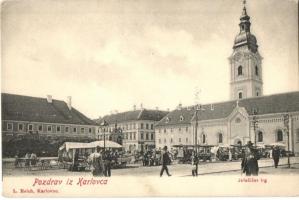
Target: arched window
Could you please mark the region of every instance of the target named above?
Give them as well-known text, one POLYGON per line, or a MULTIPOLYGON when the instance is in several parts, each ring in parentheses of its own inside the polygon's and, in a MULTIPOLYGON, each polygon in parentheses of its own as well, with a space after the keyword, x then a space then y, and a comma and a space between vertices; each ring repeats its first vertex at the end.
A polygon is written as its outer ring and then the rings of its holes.
POLYGON ((206 135, 204 133, 202 136, 202 143, 205 144, 206 142, 206 135))
POLYGON ((219 133, 218 136, 218 143, 222 143, 223 141, 223 137, 222 133, 219 133))
POLYGON ((277 130, 277 142, 283 141, 283 134, 282 130, 278 129, 280 130, 277 130))
POLYGON ((255 66, 255 75, 258 76, 259 74, 258 66, 255 66))
POLYGON ((243 75, 242 70, 242 66, 239 66, 238 69, 238 76, 243 75))
POLYGON ((263 134, 260 130, 258 133, 258 142, 263 142, 263 134))
POLYGON ((239 92, 238 94, 238 98, 241 99, 243 98, 243 96, 242 92, 239 92))

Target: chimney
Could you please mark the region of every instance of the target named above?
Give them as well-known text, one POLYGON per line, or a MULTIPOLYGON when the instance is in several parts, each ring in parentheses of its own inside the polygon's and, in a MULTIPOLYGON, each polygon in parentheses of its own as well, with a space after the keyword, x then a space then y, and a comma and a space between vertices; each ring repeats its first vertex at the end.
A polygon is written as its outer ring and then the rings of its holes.
POLYGON ((52 103, 52 95, 47 95, 47 101, 48 103, 52 103))
POLYGON ((167 109, 168 113, 170 110, 168 107, 167 109))
POLYGON ((178 110, 180 110, 182 109, 182 103, 179 103, 178 108, 177 106, 178 110))
POLYGON ((136 111, 136 105, 133 105, 133 110, 136 111))
POLYGON ((143 109, 143 104, 141 102, 140 107, 142 111, 143 109))
POLYGON ((69 96, 67 98, 67 105, 70 111, 72 108, 72 98, 73 97, 69 96))
POLYGON ((159 109, 159 107, 154 108, 156 109, 157 112, 159 109))

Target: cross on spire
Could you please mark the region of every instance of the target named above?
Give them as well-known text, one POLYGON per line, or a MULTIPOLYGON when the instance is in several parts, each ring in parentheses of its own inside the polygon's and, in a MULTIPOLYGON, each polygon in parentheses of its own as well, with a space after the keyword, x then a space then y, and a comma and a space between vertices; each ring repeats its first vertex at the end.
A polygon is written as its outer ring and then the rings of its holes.
POLYGON ((246 0, 243 0, 243 4, 245 8, 246 5, 246 0))

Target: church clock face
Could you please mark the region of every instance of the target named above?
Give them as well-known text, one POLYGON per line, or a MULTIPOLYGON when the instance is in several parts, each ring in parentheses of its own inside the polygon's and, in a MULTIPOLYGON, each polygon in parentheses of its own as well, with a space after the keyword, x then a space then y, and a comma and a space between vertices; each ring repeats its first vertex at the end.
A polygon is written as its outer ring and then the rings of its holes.
POLYGON ((236 55, 235 53, 234 59, 239 62, 241 60, 242 56, 242 54, 241 53, 237 53, 236 55))

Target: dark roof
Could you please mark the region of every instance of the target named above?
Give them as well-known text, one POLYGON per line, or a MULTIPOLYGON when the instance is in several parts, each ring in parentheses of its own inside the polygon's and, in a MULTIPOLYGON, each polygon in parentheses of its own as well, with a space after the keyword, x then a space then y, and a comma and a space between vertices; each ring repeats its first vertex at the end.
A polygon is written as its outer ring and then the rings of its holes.
POLYGON ((239 106, 244 107, 247 111, 249 115, 253 115, 253 109, 257 109, 258 115, 261 114, 281 113, 288 112, 292 112, 299 111, 299 92, 292 92, 288 93, 278 94, 266 96, 253 98, 250 98, 239 101, 239 106))
POLYGON ((186 124, 190 124, 191 122, 191 120, 194 114, 194 107, 187 107, 189 108, 183 107, 185 108, 177 109, 172 111, 157 123, 156 122, 155 126, 166 126, 173 125, 186 124), (166 123, 167 119, 169 121, 166 123), (181 117, 182 115, 182 119, 181 121, 181 117))
POLYGON ((5 120, 26 121, 39 122, 54 123, 71 124, 94 125, 96 124, 87 117, 74 108, 70 110, 65 102, 63 101, 53 99, 52 103, 48 103, 46 98, 42 98, 26 96, 11 94, 3 93, 1 94, 2 100, 2 119, 5 120))
POLYGON ((141 120, 145 120, 160 121, 164 116, 168 114, 169 113, 165 111, 155 110, 151 110, 144 109, 140 110, 128 111, 115 114, 107 115, 102 118, 95 120, 97 124, 101 124, 104 120, 109 124, 119 123, 123 122, 141 120))
MULTIPOLYGON (((277 113, 292 112, 299 111, 299 92, 292 92, 288 93, 278 94, 268 96, 256 97, 238 100, 239 107, 244 107, 249 115, 253 115, 254 110, 256 110, 258 115, 277 113)), ((233 100, 235 101, 231 101, 209 104, 202 105, 203 109, 199 112, 198 116, 198 120, 209 120, 226 118, 231 114, 233 110, 237 105, 237 100, 233 100), (211 105, 213 106, 213 110, 211 110, 211 105)), ((155 125, 157 126, 165 126, 177 124, 186 124, 190 123, 195 112, 195 106, 191 106, 189 109, 183 108, 180 110, 175 110, 171 112, 166 116, 162 120, 155 125), (186 120, 180 121, 181 114, 186 120), (167 118, 169 118, 169 123, 165 123, 167 118)))

